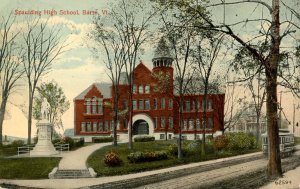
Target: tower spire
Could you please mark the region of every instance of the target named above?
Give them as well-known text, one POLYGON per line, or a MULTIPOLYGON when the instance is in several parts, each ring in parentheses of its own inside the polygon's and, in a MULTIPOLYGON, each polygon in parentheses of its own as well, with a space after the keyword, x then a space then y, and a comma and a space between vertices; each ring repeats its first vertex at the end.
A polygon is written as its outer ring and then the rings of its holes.
POLYGON ((162 37, 158 43, 157 47, 154 52, 154 56, 152 60, 154 69, 156 67, 172 67, 172 63, 173 59, 171 56, 170 50, 165 39, 162 37))

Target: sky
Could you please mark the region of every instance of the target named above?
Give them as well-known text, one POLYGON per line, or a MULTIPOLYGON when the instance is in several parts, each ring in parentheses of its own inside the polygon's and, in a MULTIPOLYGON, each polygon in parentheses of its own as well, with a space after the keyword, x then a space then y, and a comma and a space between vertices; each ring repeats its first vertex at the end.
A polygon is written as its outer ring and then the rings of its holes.
MULTIPOLYGON (((114 0, 1 0, 0 8, 1 16, 8 15, 11 10, 16 15, 17 22, 21 22, 27 17, 22 12, 29 11, 41 12, 43 18, 48 18, 47 12, 57 13, 57 15, 50 16, 49 22, 54 25, 64 25, 61 34, 62 41, 69 45, 66 52, 61 55, 53 64, 52 71, 41 79, 41 82, 48 82, 54 80, 63 88, 65 94, 71 105, 69 110, 62 117, 65 129, 74 127, 74 114, 73 99, 80 93, 90 85, 95 82, 110 82, 106 74, 106 69, 103 63, 105 56, 100 54, 99 59, 93 56, 89 47, 89 40, 87 40, 87 33, 90 32, 93 15, 83 15, 83 11, 97 11, 101 16, 105 16, 109 11, 114 0), (72 13, 79 13, 79 15, 66 15, 67 12, 72 13), (59 13, 65 13, 62 15, 59 13)), ((23 87, 13 94, 9 100, 8 108, 8 113, 4 122, 4 127, 3 131, 4 135, 9 135, 23 137, 27 137, 27 119, 25 115, 21 110, 25 110, 28 99, 27 88, 23 87)), ((226 7, 226 23, 234 22, 242 18, 252 17, 253 18, 261 16, 265 17, 269 14, 262 14, 267 11, 260 6, 247 5, 242 8, 239 6, 226 7)), ((289 93, 284 93, 282 97, 282 104, 288 119, 292 120, 293 111, 292 107, 294 103, 298 105, 300 100, 294 99, 289 93)), ((145 54, 140 57, 148 67, 152 69, 151 61, 155 45, 151 44, 146 47, 145 54)), ((251 23, 246 26, 239 26, 238 30, 244 38, 250 37, 244 32, 250 32, 260 26, 251 23)), ((214 13, 213 18, 223 21, 223 8, 213 8, 214 13)), ((35 125, 36 121, 34 121, 32 135, 35 136, 35 125)), ((296 122, 300 122, 299 116, 297 116, 296 122)), ((284 44, 290 44, 290 41, 285 41, 284 44)), ((298 109, 295 114, 299 115, 300 111, 298 109)), ((219 0, 214 1, 219 3, 219 0)))

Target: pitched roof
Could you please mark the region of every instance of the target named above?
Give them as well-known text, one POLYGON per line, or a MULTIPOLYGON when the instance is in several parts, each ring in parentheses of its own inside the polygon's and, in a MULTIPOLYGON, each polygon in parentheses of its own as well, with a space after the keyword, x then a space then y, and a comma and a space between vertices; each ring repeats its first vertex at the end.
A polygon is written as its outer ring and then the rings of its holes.
POLYGON ((110 98, 111 96, 111 91, 110 86, 111 88, 111 84, 107 83, 94 83, 92 84, 77 96, 73 99, 75 100, 79 100, 84 99, 85 96, 92 88, 94 84, 101 94, 102 94, 104 98, 110 98))

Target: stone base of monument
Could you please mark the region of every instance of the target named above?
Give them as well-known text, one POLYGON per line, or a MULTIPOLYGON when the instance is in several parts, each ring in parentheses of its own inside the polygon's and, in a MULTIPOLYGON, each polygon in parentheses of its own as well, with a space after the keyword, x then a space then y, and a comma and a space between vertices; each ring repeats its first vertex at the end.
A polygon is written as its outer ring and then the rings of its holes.
POLYGON ((59 153, 55 148, 52 143, 51 139, 52 129, 52 124, 47 120, 41 120, 38 124, 37 122, 38 134, 38 141, 36 145, 30 153, 30 156, 49 156, 54 155, 59 153))

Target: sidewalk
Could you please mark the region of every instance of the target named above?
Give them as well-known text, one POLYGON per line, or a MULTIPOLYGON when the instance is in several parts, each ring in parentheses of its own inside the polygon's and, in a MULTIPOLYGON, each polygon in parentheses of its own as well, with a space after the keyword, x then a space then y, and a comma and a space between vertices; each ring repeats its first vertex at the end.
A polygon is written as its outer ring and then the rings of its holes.
POLYGON ((58 168, 61 169, 87 169, 86 164, 86 162, 89 156, 95 151, 105 146, 111 145, 111 141, 110 143, 98 143, 90 145, 85 147, 79 148, 79 149, 74 151, 70 151, 69 153, 64 154, 62 159, 59 164, 58 168))
POLYGON ((297 167, 296 169, 288 171, 289 172, 284 173, 283 178, 280 178, 260 188, 261 189, 300 189, 300 167, 297 167))
MULTIPOLYGON (((156 170, 137 173, 125 175, 116 176, 102 177, 94 178, 72 179, 54 179, 32 180, 12 180, 4 179, 0 180, 0 183, 3 183, 16 185, 29 187, 44 188, 67 189, 86 187, 96 185, 104 184, 112 182, 123 181, 129 179, 138 179, 147 176, 151 176, 163 173, 169 174, 168 173, 173 171, 192 168, 198 166, 206 165, 210 166, 210 164, 224 162, 230 160, 242 158, 247 157, 256 156, 262 152, 258 152, 256 153, 248 154, 226 158, 208 161, 195 163, 167 168, 163 169, 156 170)), ((87 154, 80 154, 86 152, 90 152, 97 147, 101 147, 97 144, 91 146, 90 150, 81 150, 83 151, 72 155, 83 156, 89 157, 87 154)), ((75 162, 64 163, 66 164, 59 166, 73 166, 75 162)), ((102 144, 103 146, 106 144, 102 144)))

